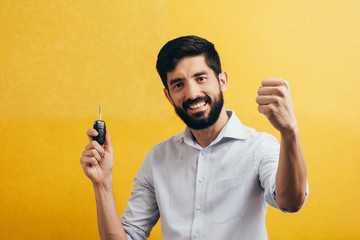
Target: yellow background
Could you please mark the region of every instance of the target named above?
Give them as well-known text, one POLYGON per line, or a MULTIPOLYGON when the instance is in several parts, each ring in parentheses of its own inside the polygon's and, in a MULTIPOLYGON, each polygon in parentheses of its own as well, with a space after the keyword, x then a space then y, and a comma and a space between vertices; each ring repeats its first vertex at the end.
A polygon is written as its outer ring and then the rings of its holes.
MULTIPOLYGON (((264 1, 254 0, 195 1, 191 0, 73 1, 65 0, 43 1, 20 1, 0 0, 0 144, 0 239, 98 239, 95 202, 91 183, 83 174, 79 161, 82 152, 88 141, 85 132, 97 118, 99 104, 103 104, 103 118, 110 130, 115 153, 114 186, 119 214, 124 208, 132 186, 132 181, 146 153, 154 144, 180 132, 184 127, 163 95, 161 82, 155 70, 156 56, 162 45, 170 39, 183 35, 193 34, 203 36, 213 42, 220 54, 223 66, 230 76, 229 88, 225 95, 226 107, 234 110, 244 123, 261 131, 266 131, 279 138, 279 134, 273 129, 264 116, 257 112, 256 93, 262 79, 272 77, 283 78, 289 81, 301 134, 302 144, 307 159, 310 196, 299 214, 285 214, 270 208, 267 217, 269 239, 360 239, 359 219, 360 213, 359 201, 360 135, 360 102, 358 97, 360 88, 360 2, 356 0, 293 0, 264 1)), ((149 238, 153 240, 161 239, 159 223, 149 238)))

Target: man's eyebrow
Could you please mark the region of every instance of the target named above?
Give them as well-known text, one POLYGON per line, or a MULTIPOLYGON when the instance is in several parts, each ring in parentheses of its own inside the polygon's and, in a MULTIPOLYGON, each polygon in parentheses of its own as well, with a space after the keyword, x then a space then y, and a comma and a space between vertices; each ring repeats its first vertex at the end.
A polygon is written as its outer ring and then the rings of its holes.
POLYGON ((181 81, 184 79, 182 78, 175 78, 177 79, 173 79, 169 81, 169 84, 170 86, 176 84, 176 83, 181 81))
MULTIPOLYGON (((169 85, 171 86, 185 79, 183 78, 174 78, 176 79, 169 80, 169 85)), ((197 77, 199 76, 208 74, 206 71, 203 71, 193 74, 193 77, 197 77)))
POLYGON ((193 77, 197 77, 202 75, 206 75, 208 73, 206 71, 202 71, 202 72, 195 73, 193 76, 193 77))

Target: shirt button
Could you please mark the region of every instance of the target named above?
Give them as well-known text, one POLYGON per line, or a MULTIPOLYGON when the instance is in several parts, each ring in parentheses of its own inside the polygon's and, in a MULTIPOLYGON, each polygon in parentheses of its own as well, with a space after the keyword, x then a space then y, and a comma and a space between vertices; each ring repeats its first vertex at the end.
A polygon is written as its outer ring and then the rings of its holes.
POLYGON ((198 233, 194 233, 193 237, 196 238, 198 238, 199 234, 198 233))
POLYGON ((205 150, 202 150, 201 153, 203 155, 207 154, 206 153, 205 150))
POLYGON ((196 206, 196 210, 200 210, 202 208, 200 206, 196 206))
POLYGON ((202 179, 201 177, 199 180, 199 183, 203 183, 204 181, 203 177, 202 179))

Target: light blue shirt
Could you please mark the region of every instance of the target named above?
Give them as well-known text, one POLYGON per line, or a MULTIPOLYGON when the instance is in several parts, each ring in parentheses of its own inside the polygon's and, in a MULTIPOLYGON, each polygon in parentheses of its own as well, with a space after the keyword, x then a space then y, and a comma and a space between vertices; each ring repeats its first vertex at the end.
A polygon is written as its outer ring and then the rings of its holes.
POLYGON ((266 133, 260 133, 251 128, 244 126, 232 111, 229 120, 217 137, 208 147, 202 148, 193 137, 189 128, 165 141, 158 144, 151 149, 145 159, 134 181, 132 196, 128 201, 128 205, 121 217, 128 239, 142 240, 149 236, 152 228, 161 216, 161 223, 162 239, 167 240, 189 239, 198 240, 224 240, 241 239, 260 240, 267 239, 265 219, 268 204, 279 209, 275 195, 275 178, 279 157, 280 146, 276 138, 266 133))

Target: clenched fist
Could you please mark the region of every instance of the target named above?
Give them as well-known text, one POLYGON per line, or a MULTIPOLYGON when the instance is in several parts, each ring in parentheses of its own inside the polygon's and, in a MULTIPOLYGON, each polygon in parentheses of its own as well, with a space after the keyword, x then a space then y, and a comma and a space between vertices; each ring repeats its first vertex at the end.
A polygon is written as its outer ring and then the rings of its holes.
POLYGON ((258 104, 258 111, 266 116, 272 125, 282 133, 297 131, 298 125, 295 117, 292 100, 290 94, 289 85, 287 81, 280 79, 264 79, 261 86, 258 91, 258 97, 255 99, 258 104))

